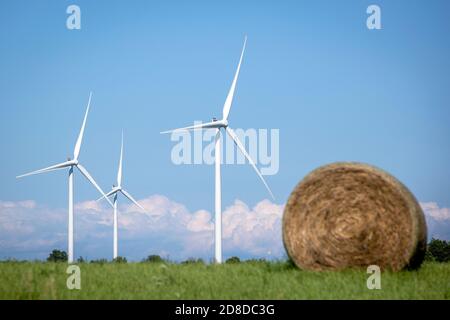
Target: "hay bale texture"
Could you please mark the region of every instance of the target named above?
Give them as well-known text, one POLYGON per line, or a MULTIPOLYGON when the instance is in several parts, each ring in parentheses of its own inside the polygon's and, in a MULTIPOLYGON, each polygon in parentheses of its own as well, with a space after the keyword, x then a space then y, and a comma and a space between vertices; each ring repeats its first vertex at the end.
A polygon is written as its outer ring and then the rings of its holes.
POLYGON ((418 268, 423 260, 426 247, 426 226, 423 211, 414 196, 404 185, 391 175, 375 167, 360 163, 334 163, 316 169, 303 179, 295 188, 289 198, 283 214, 283 241, 289 256, 299 268, 311 270, 336 270, 355 267, 365 267, 369 265, 377 265, 382 269, 397 271, 406 268, 418 268))

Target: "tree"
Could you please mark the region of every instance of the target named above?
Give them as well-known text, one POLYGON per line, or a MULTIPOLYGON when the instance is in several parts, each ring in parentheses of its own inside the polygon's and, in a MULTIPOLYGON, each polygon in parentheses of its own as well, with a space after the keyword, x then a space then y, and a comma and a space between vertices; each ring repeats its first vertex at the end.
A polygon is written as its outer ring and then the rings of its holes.
POLYGON ((119 256, 117 257, 114 259, 113 258, 113 262, 118 263, 127 263, 127 259, 124 257, 119 256))
POLYGON ((435 258, 429 250, 428 247, 425 253, 424 260, 427 261, 432 262, 437 260, 435 258))
POLYGON ((244 261, 247 263, 254 263, 252 264, 266 263, 266 260, 262 258, 252 258, 244 261))
POLYGON ((84 263, 87 261, 81 256, 77 259, 77 263, 84 263))
POLYGON ((92 260, 91 259, 90 263, 103 264, 108 263, 108 260, 103 258, 102 259, 92 260))
POLYGON ((226 261, 227 264, 234 264, 239 263, 241 262, 239 257, 234 256, 229 258, 226 261))
POLYGON ((47 259, 48 262, 67 262, 68 258, 67 253, 64 251, 62 251, 55 249, 49 254, 49 256, 47 259))
POLYGON ((191 257, 186 260, 180 263, 183 264, 204 264, 204 263, 203 259, 199 258, 198 259, 194 258, 191 257))
POLYGON ((149 255, 149 256, 142 261, 142 262, 149 263, 162 263, 164 262, 163 258, 162 258, 158 255, 149 255))
POLYGON ((426 258, 430 258, 431 255, 433 259, 438 262, 449 262, 450 260, 450 242, 444 241, 446 240, 441 240, 432 238, 432 239, 428 245, 426 258))

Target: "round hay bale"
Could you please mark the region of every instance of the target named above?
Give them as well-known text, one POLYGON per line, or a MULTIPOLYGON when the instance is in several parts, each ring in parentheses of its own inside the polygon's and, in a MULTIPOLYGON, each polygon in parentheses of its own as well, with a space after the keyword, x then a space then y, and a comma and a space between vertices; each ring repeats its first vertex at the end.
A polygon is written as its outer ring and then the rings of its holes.
POLYGON ((288 255, 299 268, 310 270, 336 270, 354 267, 365 267, 371 265, 377 265, 382 269, 397 271, 406 268, 418 268, 423 260, 426 247, 426 226, 423 211, 414 196, 404 185, 391 175, 375 167, 366 164, 365 163, 335 163, 318 168, 305 177, 294 189, 289 198, 283 214, 283 241, 288 255))

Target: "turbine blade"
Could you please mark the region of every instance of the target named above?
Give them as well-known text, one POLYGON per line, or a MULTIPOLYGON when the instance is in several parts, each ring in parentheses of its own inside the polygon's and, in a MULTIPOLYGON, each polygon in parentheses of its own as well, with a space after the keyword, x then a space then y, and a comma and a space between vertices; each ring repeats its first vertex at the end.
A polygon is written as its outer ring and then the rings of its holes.
POLYGON ((126 197, 132 202, 145 212, 148 212, 131 196, 126 190, 122 189, 120 190, 125 197, 126 197))
POLYGON ((226 131, 233 140, 237 146, 247 159, 254 169, 258 175, 273 199, 275 199, 275 198, 271 190, 260 172, 256 166, 255 162, 251 159, 250 155, 247 152, 235 133, 231 128, 227 127, 226 131))
POLYGON ((183 131, 197 130, 204 129, 215 128, 219 127, 219 125, 216 121, 212 121, 212 122, 198 124, 196 125, 185 127, 171 130, 160 132, 160 134, 164 134, 169 133, 183 131))
POLYGON ((113 206, 112 202, 107 198, 105 193, 103 191, 95 181, 89 173, 81 164, 77 164, 76 166, 78 169, 82 174, 105 198, 109 203, 112 207, 113 206))
POLYGON ((98 201, 96 202, 100 201, 106 197, 107 198, 108 198, 115 193, 117 193, 118 190, 116 189, 114 189, 112 190, 105 195, 103 195, 95 201, 98 201))
POLYGON ((117 186, 119 187, 121 186, 122 178, 122 169, 123 151, 123 130, 122 132, 121 149, 120 154, 120 158, 118 171, 117 176, 117 186))
POLYGON ((82 139, 83 139, 84 131, 90 106, 92 94, 92 92, 90 92, 88 103, 85 114, 81 129, 78 137, 76 143, 74 150, 74 159, 77 160, 78 158, 81 147, 82 139))
POLYGON ((227 121, 229 114, 232 104, 236 86, 239 74, 242 61, 245 50, 247 39, 246 35, 245 37, 244 44, 242 50, 239 62, 233 81, 230 89, 223 107, 223 119, 227 121))
POLYGON ((54 165, 48 167, 24 174, 18 176, 15 178, 21 178, 27 176, 43 173, 44 173, 61 169, 68 167, 72 165, 72 163, 68 161, 54 165))

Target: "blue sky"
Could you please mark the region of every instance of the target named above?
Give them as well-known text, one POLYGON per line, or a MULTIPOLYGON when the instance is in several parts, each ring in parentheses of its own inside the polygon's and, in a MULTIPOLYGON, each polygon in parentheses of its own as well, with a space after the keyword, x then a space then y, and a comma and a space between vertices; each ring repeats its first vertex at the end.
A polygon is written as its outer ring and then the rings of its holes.
MULTIPOLYGON (((94 93, 80 159, 105 190, 115 181, 122 128, 125 136, 124 183, 136 198, 143 199, 158 194, 184 206, 189 213, 213 209, 213 166, 174 166, 169 157, 174 143, 160 131, 219 116, 235 70, 244 36, 248 34, 248 43, 230 119, 233 128, 275 128, 280 130, 280 169, 278 175, 266 177, 280 205, 284 204, 292 189, 302 177, 318 166, 335 161, 362 161, 384 168, 406 184, 422 203, 435 203, 441 208, 450 208, 450 76, 449 1, 382 1, 371 1, 213 1, 2 1, 0 13, 0 145, 2 152, 0 172, 0 201, 19 203, 26 200, 35 200, 39 207, 64 210, 67 206, 67 182, 64 173, 60 172, 16 180, 16 175, 65 160, 72 152, 81 123, 89 92, 94 93), (79 4, 82 14, 81 30, 68 30, 66 9, 69 4, 79 4), (368 30, 366 8, 373 3, 381 7, 382 30, 368 30)), ((269 196, 249 165, 226 165, 223 169, 223 205, 232 206, 238 198, 252 208, 269 196)), ((82 202, 95 199, 98 193, 77 174, 75 180, 75 201, 82 202)), ((1 255, 16 255, 15 250, 8 247, 0 250, 1 255)), ((166 249, 176 251, 169 243, 166 249)), ((62 223, 60 233, 67 228, 62 223)))

